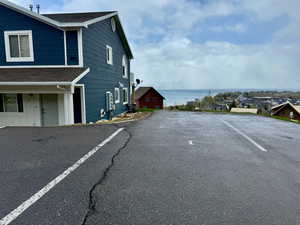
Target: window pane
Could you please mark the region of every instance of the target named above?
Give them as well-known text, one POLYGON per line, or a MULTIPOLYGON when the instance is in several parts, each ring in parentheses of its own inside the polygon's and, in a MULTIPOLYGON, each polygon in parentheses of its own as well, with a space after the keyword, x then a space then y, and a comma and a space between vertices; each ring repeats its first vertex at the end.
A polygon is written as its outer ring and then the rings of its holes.
POLYGON ((107 54, 107 62, 110 62, 110 58, 109 49, 108 47, 106 52, 107 54))
POLYGON ((20 35, 20 51, 21 57, 30 57, 29 41, 29 36, 27 35, 20 35))
POLYGON ((9 37, 10 53, 11 57, 19 57, 19 46, 18 35, 10 35, 9 37))
POLYGON ((7 112, 18 112, 17 101, 17 95, 15 94, 6 94, 2 95, 4 96, 4 111, 7 112))

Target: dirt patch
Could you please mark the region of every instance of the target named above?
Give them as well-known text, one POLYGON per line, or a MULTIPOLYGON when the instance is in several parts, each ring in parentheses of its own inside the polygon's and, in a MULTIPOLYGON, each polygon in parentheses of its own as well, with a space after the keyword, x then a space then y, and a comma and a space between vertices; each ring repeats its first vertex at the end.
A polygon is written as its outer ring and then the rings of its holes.
POLYGON ((96 122, 96 124, 108 124, 117 123, 130 122, 139 120, 144 119, 150 116, 153 112, 137 112, 135 113, 126 113, 119 116, 115 117, 111 120, 105 120, 96 122))

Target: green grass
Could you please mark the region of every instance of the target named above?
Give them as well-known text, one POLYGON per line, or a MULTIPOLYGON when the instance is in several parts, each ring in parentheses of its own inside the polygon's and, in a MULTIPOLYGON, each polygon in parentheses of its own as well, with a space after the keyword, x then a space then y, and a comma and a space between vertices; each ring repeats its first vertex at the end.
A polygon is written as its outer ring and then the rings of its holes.
POLYGON ((269 116, 272 118, 284 121, 291 122, 295 123, 300 124, 300 121, 294 120, 289 119, 289 118, 277 116, 269 116))

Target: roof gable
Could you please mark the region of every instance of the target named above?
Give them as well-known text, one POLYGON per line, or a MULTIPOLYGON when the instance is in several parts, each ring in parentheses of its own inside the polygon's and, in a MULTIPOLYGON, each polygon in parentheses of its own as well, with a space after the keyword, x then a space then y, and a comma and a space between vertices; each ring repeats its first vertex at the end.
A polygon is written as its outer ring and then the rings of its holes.
POLYGON ((286 107, 289 106, 292 108, 300 115, 300 106, 296 106, 292 104, 292 103, 288 101, 288 102, 278 105, 272 108, 272 111, 277 110, 272 114, 274 115, 276 114, 286 107))
POLYGON ((93 19, 109 15, 113 13, 116 13, 116 11, 109 11, 105 12, 95 12, 77 13, 66 13, 48 14, 43 14, 43 16, 44 16, 62 23, 70 23, 79 22, 81 23, 89 21, 93 19))
POLYGON ((6 0, 0 0, 0 5, 6 7, 23 14, 40 21, 57 28, 60 29, 68 28, 72 27, 77 28, 84 27, 88 28, 89 24, 90 25, 115 16, 118 27, 119 27, 121 39, 125 47, 129 54, 129 58, 133 60, 133 55, 128 41, 125 34, 121 21, 116 11, 98 12, 76 13, 68 13, 50 14, 46 14, 42 15, 20 6, 6 0))
POLYGON ((23 7, 17 5, 13 3, 6 0, 0 0, 0 5, 1 5, 17 12, 30 17, 37 20, 47 24, 55 27, 58 28, 60 27, 59 23, 57 23, 57 21, 51 19, 37 13, 33 11, 31 11, 23 7))
POLYGON ((153 91, 155 92, 164 99, 165 99, 157 90, 152 87, 139 87, 135 92, 135 99, 137 100, 141 98, 147 93, 152 90, 153 91))

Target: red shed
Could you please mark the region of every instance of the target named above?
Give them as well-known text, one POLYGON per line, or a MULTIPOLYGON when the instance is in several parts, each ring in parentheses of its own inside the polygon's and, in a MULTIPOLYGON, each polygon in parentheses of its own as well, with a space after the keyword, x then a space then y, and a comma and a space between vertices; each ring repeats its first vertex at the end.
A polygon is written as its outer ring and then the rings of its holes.
POLYGON ((157 91, 152 87, 141 87, 137 89, 135 93, 135 99, 137 107, 138 108, 146 108, 159 109, 163 109, 163 102, 165 98, 157 91))

